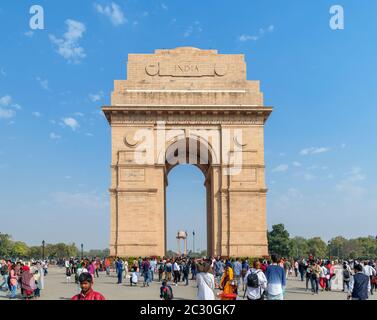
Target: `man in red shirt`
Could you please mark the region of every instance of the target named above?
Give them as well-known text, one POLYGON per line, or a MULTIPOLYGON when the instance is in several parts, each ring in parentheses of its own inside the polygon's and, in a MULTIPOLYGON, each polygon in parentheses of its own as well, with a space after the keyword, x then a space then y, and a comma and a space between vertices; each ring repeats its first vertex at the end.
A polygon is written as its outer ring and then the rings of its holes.
POLYGON ((82 273, 79 277, 79 281, 81 289, 81 292, 77 295, 73 296, 71 300, 105 300, 105 298, 102 294, 97 292, 92 289, 93 283, 93 279, 90 273, 82 273))

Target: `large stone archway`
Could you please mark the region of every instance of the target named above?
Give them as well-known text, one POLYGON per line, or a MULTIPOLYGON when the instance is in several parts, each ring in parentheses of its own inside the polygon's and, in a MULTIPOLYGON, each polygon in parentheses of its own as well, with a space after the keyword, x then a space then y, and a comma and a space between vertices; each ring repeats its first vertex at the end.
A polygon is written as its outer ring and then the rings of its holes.
POLYGON ((112 256, 163 256, 166 251, 166 196, 167 176, 172 167, 181 163, 193 163, 204 173, 207 192, 207 223, 208 253, 212 255, 233 256, 262 256, 267 254, 266 196, 264 154, 264 125, 273 108, 263 106, 263 96, 259 88, 259 81, 247 81, 246 76, 246 65, 242 54, 218 54, 216 50, 204 50, 188 47, 169 50, 156 50, 154 54, 129 54, 127 80, 115 80, 111 105, 102 108, 112 128, 111 199, 111 229, 110 250, 112 256))

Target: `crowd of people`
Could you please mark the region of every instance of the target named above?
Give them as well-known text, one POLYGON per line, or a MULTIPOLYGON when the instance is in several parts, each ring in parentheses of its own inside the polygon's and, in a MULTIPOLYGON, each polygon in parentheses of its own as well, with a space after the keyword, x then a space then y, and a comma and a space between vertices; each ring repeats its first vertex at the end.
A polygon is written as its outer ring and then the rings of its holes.
POLYGON ((41 296, 41 292, 44 288, 44 279, 48 272, 48 261, 36 261, 24 262, 21 260, 17 261, 5 260, 0 260, 0 271, 2 278, 2 282, 0 285, 0 290, 9 292, 9 299, 16 299, 19 291, 22 298, 27 300, 32 299, 37 299, 41 296))
MULTIPOLYGON (((157 281, 161 283, 160 292, 160 298, 167 300, 174 299, 173 287, 182 281, 186 287, 189 283, 189 279, 196 281, 197 289, 197 299, 202 300, 213 300, 217 298, 223 300, 236 300, 241 298, 251 300, 283 300, 285 295, 286 283, 288 277, 296 278, 305 281, 306 292, 310 290, 313 294, 319 294, 320 290, 325 291, 331 291, 332 282, 336 274, 334 270, 334 262, 327 260, 315 259, 312 255, 305 259, 290 260, 273 255, 268 259, 258 259, 251 262, 247 259, 238 259, 208 258, 198 259, 186 257, 168 258, 140 258, 129 261, 117 257, 112 264, 110 259, 86 261, 80 264, 85 268, 79 268, 75 278, 79 280, 80 272, 86 272, 91 275, 93 281, 99 270, 103 270, 109 275, 112 268, 116 271, 118 285, 122 284, 124 279, 129 279, 130 286, 137 286, 140 282, 144 286, 149 286, 152 281, 157 281)), ((373 261, 355 261, 343 261, 343 291, 347 292, 349 298, 365 300, 377 289, 377 281, 375 265, 373 261), (358 282, 362 280, 366 283, 361 286, 358 282)), ((71 266, 76 263, 66 261, 66 266, 71 266)))
MULTIPOLYGON (((366 300, 377 288, 376 265, 374 261, 361 261, 355 260, 336 262, 309 257, 304 259, 285 259, 273 254, 269 259, 256 259, 252 261, 236 258, 232 259, 219 257, 198 259, 187 257, 165 258, 159 259, 155 257, 130 260, 120 258, 88 259, 71 258, 58 261, 59 266, 65 267, 66 283, 75 282, 77 286, 77 294, 71 299, 78 300, 101 300, 106 299, 103 295, 93 290, 93 284, 102 272, 110 277, 112 271, 116 273, 117 284, 121 284, 125 281, 131 286, 149 286, 153 282, 160 283, 159 299, 170 300, 174 298, 173 288, 182 282, 183 286, 189 286, 189 280, 195 282, 197 289, 197 300, 237 300, 241 299, 254 300, 283 300, 286 293, 287 278, 296 279, 305 283, 305 289, 314 295, 324 291, 331 291, 333 281, 340 274, 334 270, 341 268, 343 283, 343 289, 349 299, 366 300)), ((0 264, 0 269, 2 277, 1 289, 9 292, 9 298, 16 298, 18 289, 24 299, 38 299, 44 287, 44 278, 47 274, 48 266, 47 261, 32 261, 27 263, 20 261, 13 262, 2 260, 0 264)))

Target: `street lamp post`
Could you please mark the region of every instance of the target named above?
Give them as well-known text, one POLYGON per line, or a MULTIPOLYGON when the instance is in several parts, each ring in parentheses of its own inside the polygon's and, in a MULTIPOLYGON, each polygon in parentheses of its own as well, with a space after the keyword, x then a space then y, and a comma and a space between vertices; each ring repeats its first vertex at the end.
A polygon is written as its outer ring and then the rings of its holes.
POLYGON ((332 242, 328 241, 329 253, 329 260, 331 260, 331 243, 332 242))
POLYGON ((45 242, 43 239, 42 244, 42 259, 44 262, 45 258, 45 242))
POLYGON ((193 231, 192 235, 193 233, 193 253, 195 253, 195 231, 193 231))
POLYGON ((83 243, 81 243, 81 261, 83 258, 83 247, 84 247, 83 243))

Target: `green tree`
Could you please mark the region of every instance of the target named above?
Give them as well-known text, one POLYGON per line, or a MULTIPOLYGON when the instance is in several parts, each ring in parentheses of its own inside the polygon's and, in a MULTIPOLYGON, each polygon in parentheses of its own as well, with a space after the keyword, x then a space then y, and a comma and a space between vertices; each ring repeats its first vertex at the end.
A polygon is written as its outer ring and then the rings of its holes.
POLYGON ((338 258, 343 258, 346 256, 346 252, 345 248, 348 241, 347 239, 341 236, 338 236, 330 240, 329 247, 330 245, 330 252, 332 257, 334 256, 338 258))
POLYGON ((30 246, 27 255, 28 258, 36 259, 38 259, 42 258, 42 250, 41 246, 30 246))
POLYGON ((29 249, 25 242, 17 241, 13 243, 12 250, 12 256, 17 257, 27 257, 28 255, 29 249))
POLYGON ((308 253, 314 256, 315 257, 322 258, 327 256, 327 244, 319 237, 315 237, 307 240, 308 248, 308 253))
POLYGON ((0 233, 0 257, 9 257, 12 253, 12 249, 13 243, 11 239, 11 236, 7 234, 4 234, 0 233))
POLYGON ((290 257, 297 257, 295 258, 306 257, 308 254, 308 244, 306 239, 302 237, 297 236, 295 237, 290 239, 289 241, 289 245, 290 257))
POLYGON ((278 224, 272 226, 272 230, 268 233, 268 245, 270 254, 274 253, 285 257, 289 256, 290 252, 290 243, 289 234, 287 230, 285 229, 284 224, 278 224))

